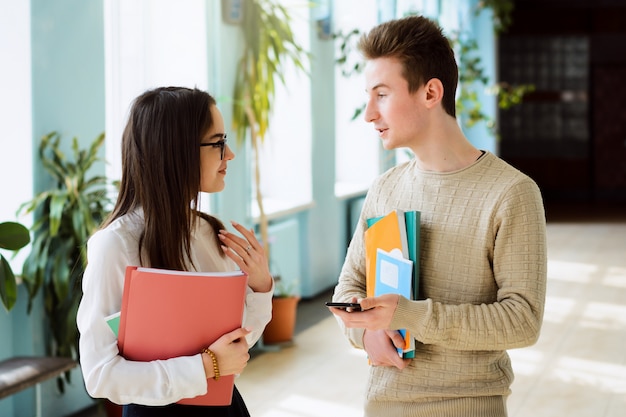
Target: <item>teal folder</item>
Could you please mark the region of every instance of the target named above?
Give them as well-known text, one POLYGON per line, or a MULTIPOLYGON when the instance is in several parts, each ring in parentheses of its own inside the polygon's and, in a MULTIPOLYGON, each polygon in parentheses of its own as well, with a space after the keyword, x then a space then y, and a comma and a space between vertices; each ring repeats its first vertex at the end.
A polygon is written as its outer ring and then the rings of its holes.
POLYGON ((409 259, 413 262, 413 281, 412 290, 413 300, 419 300, 419 277, 420 269, 419 271, 420 249, 420 211, 407 211, 405 214, 405 220, 407 232, 407 239, 409 255, 409 259))

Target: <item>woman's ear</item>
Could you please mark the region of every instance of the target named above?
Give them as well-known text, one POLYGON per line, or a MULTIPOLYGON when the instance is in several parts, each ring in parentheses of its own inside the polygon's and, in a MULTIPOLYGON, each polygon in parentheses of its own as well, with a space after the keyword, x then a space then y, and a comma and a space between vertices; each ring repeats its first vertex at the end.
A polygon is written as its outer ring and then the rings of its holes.
POLYGON ((424 88, 426 95, 426 106, 431 108, 441 103, 444 94, 444 90, 442 82, 436 78, 432 78, 426 83, 424 88))

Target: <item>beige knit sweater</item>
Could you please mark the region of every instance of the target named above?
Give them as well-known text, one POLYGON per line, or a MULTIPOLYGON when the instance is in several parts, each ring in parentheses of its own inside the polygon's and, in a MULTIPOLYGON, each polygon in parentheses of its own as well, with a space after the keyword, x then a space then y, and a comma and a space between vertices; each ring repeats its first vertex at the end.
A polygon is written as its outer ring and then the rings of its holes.
MULTIPOLYGON (((365 296, 365 256, 363 238, 367 218, 382 215, 396 208, 421 211, 420 300, 412 301, 401 298, 391 324, 391 329, 408 328, 417 340, 416 356, 405 370, 392 367, 371 367, 365 406, 367 416, 442 416, 485 417, 506 415, 506 400, 514 376, 507 350, 532 345, 538 339, 544 307, 547 263, 545 217, 540 191, 532 180, 491 153, 487 153, 470 166, 456 172, 440 173, 420 171, 413 160, 393 168, 377 179, 369 190, 335 290, 334 300, 342 301, 365 296)), ((362 348, 363 329, 343 329, 354 347, 362 348)))

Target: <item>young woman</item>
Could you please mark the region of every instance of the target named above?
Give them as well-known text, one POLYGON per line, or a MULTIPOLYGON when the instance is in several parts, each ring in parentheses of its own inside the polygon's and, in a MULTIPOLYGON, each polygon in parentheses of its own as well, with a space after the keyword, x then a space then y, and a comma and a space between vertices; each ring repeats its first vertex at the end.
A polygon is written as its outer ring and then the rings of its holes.
POLYGON ((133 104, 122 142, 122 176, 119 194, 115 207, 101 229, 90 238, 87 247, 88 262, 83 280, 83 297, 78 310, 77 321, 80 334, 80 361, 88 394, 96 398, 106 398, 124 406, 124 416, 249 416, 245 403, 235 387, 232 405, 223 407, 187 406, 176 404, 179 400, 205 394, 207 389, 206 379, 215 377, 213 355, 217 361, 220 375, 240 374, 249 359, 248 349, 258 340, 270 319, 273 282, 264 250, 251 231, 232 221, 232 225, 240 234, 229 233, 218 219, 199 211, 198 192, 214 193, 224 190, 227 165, 235 156, 226 142, 223 119, 213 97, 197 89, 170 87, 149 90, 137 98, 133 104), (107 326, 105 317, 121 310, 125 270, 128 264, 175 270, 204 271, 227 271, 239 268, 249 275, 243 327, 226 334, 207 347, 210 352, 150 362, 132 362, 119 355, 116 337, 107 326))

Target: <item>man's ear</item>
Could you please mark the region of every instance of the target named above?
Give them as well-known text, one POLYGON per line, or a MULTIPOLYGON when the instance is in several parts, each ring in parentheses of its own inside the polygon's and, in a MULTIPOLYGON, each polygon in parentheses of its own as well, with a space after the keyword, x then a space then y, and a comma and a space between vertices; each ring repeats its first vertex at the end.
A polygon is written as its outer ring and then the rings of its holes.
POLYGON ((426 83, 424 88, 426 95, 426 103, 427 107, 431 108, 442 102, 444 91, 443 85, 440 80, 436 78, 432 78, 426 83))

